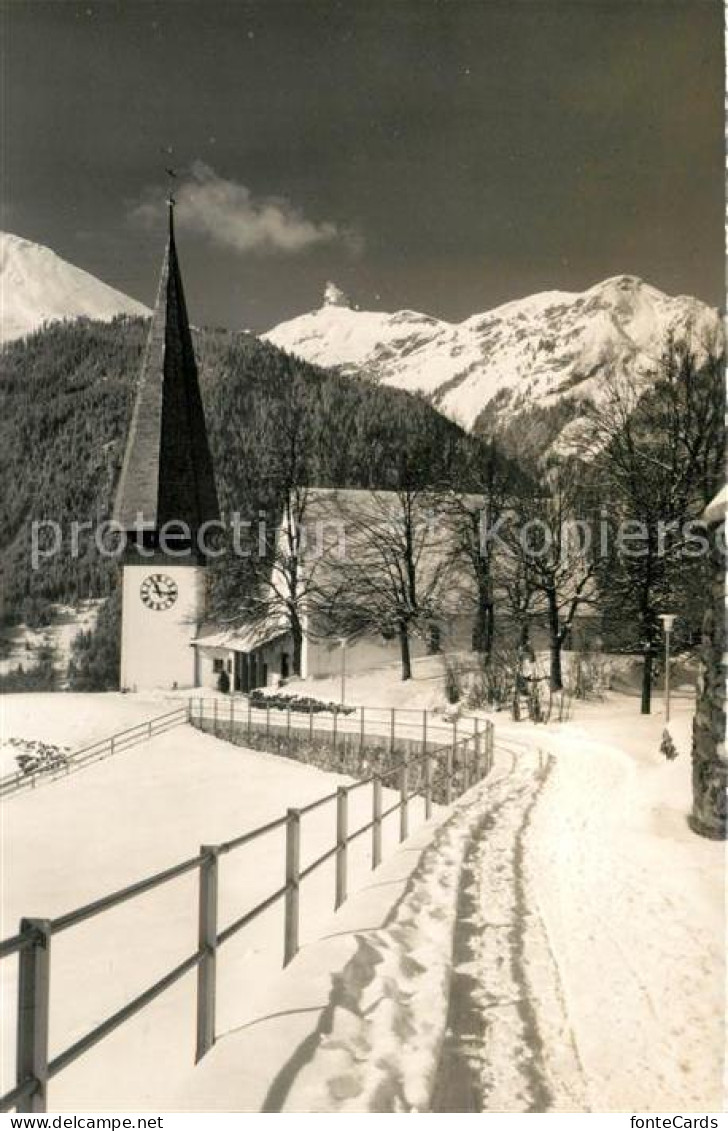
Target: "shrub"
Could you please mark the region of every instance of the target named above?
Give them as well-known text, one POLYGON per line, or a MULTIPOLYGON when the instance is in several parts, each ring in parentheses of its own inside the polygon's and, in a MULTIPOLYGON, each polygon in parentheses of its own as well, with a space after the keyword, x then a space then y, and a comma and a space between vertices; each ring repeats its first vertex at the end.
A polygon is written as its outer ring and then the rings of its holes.
POLYGON ((667 760, 670 761, 675 760, 678 756, 678 751, 668 729, 663 729, 660 751, 667 760))
POLYGON ((264 694, 259 688, 250 692, 248 697, 252 706, 258 708, 290 709, 290 710, 303 713, 336 712, 340 714, 349 714, 354 712, 356 708, 331 702, 327 703, 308 696, 300 696, 293 694, 276 693, 271 695, 264 694))

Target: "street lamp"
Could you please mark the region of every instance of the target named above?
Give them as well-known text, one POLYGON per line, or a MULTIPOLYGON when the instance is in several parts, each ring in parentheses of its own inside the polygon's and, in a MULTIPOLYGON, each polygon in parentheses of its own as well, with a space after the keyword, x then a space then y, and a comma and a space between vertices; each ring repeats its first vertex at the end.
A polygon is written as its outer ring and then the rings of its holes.
POLYGON ((341 648, 341 701, 342 707, 345 703, 346 683, 346 653, 347 637, 340 637, 339 641, 341 648))
POLYGON ((658 617, 661 620, 664 632, 665 642, 665 718, 668 723, 670 719, 670 663, 671 657, 670 652, 671 634, 676 618, 676 614, 662 614, 658 617))

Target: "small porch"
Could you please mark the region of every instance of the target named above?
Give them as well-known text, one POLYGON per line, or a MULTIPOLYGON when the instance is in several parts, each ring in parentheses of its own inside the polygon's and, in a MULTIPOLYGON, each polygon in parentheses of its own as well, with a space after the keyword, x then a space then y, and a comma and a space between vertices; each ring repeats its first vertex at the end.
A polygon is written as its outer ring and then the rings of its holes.
POLYGON ((197 652, 198 686, 218 689, 221 673, 227 673, 230 692, 248 693, 258 688, 277 685, 291 675, 293 650, 291 635, 284 626, 277 626, 235 630, 208 629, 202 631, 194 643, 197 652))

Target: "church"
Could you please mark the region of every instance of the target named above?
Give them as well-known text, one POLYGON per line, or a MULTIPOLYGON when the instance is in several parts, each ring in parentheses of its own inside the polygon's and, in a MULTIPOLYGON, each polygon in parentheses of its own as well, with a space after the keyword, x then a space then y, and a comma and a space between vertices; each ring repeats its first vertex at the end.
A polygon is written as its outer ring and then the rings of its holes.
POLYGON ((168 237, 157 295, 140 374, 113 511, 114 520, 128 537, 122 568, 121 690, 189 688, 197 685, 196 654, 192 645, 204 616, 206 588, 206 562, 197 547, 200 530, 219 520, 219 505, 174 233, 174 201, 169 201, 168 237))
MULTIPOLYGON (((207 569, 204 533, 220 525, 219 503, 174 232, 174 201, 170 198, 167 242, 156 301, 140 372, 113 512, 114 520, 126 534, 127 544, 122 565, 121 689, 132 691, 225 687, 242 693, 284 681, 293 674, 295 648, 285 615, 270 616, 261 623, 233 629, 212 624, 206 618, 207 569)), ((349 530, 360 530, 352 546, 360 560, 367 554, 367 516, 381 525, 396 521, 394 492, 310 488, 308 518, 312 527, 337 528, 348 520, 349 530)), ((449 578, 449 592, 440 623, 433 624, 430 639, 411 639, 412 658, 428 652, 470 649, 473 629, 472 601, 464 599, 466 582, 460 574, 449 578)), ((299 668, 302 678, 339 674, 344 640, 327 632, 313 613, 304 610, 299 668)), ((397 663, 400 643, 390 636, 368 632, 346 641, 346 667, 350 674, 397 663)), ((425 573, 435 576, 453 556, 446 529, 440 524, 437 536, 421 547, 425 573)), ((318 570, 317 588, 323 588, 322 575, 334 569, 331 555, 306 552, 299 567, 310 579, 312 570, 318 570)))

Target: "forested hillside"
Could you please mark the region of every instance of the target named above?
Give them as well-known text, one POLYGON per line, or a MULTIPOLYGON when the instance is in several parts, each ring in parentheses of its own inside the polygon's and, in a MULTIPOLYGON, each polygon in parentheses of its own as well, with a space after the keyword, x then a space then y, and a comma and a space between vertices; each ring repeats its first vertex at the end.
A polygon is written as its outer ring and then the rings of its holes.
MULTIPOLYGON (((143 319, 118 318, 110 324, 83 320, 51 326, 7 347, 0 356, 0 474, 5 488, 0 506, 0 551, 4 585, 3 621, 42 619, 45 603, 108 594, 115 585, 116 569, 112 561, 99 557, 89 536, 82 537, 79 560, 71 557, 70 534, 72 522, 104 520, 110 514, 146 331, 143 319), (31 524, 48 520, 61 524, 63 551, 42 561, 38 570, 31 569, 31 524)), ((317 369, 249 335, 203 330, 195 336, 201 381, 222 509, 250 516, 272 508, 283 485, 279 473, 281 436, 294 414, 307 478, 320 485, 392 486, 408 460, 425 461, 435 477, 462 432, 419 397, 317 369)))

